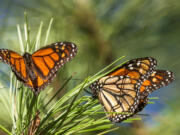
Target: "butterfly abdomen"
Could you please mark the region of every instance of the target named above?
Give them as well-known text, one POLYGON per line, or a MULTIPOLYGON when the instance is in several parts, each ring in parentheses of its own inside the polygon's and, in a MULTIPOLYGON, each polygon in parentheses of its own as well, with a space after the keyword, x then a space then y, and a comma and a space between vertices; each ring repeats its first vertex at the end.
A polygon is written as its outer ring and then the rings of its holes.
POLYGON ((32 81, 36 81, 37 80, 37 76, 33 67, 32 55, 26 52, 27 53, 24 53, 23 57, 25 62, 27 74, 27 76, 29 76, 32 81))

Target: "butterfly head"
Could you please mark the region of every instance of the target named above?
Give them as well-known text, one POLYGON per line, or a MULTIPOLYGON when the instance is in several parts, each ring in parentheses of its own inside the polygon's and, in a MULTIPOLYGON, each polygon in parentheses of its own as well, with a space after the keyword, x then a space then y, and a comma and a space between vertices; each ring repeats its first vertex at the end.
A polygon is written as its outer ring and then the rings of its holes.
POLYGON ((25 52, 23 56, 25 59, 30 59, 31 55, 30 53, 25 52))
POLYGON ((98 82, 100 81, 96 81, 90 85, 89 88, 90 88, 92 92, 92 96, 93 98, 97 98, 98 97, 98 93, 102 87, 101 83, 98 82))

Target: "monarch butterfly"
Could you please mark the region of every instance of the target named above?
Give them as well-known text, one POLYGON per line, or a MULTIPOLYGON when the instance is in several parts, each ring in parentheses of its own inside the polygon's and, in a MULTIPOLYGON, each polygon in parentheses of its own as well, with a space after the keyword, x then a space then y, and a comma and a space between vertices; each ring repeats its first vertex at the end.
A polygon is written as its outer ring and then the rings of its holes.
POLYGON ((155 59, 148 57, 144 57, 146 58, 142 58, 134 59, 129 61, 110 73, 105 76, 101 78, 97 81, 90 85, 90 88, 92 92, 94 98, 98 98, 101 104, 103 105, 104 109, 107 113, 108 118, 113 122, 120 122, 140 111, 147 105, 148 101, 147 97, 149 93, 150 93, 159 88, 170 83, 173 79, 172 72, 168 71, 160 70, 155 70, 156 65, 157 63, 155 59), (116 112, 117 113, 112 113, 112 112, 116 112))
POLYGON ((100 102, 103 106, 106 112, 110 113, 109 115, 108 113, 108 118, 113 122, 119 122, 131 116, 135 111, 138 106, 140 95, 139 97, 139 92, 142 82, 148 78, 152 73, 157 63, 155 59, 149 57, 145 57, 145 58, 134 59, 129 61, 118 68, 107 75, 101 78, 97 81, 90 85, 90 88, 92 92, 94 98, 98 98, 100 102), (117 114, 111 112, 118 112, 116 113, 117 114))
POLYGON ((38 93, 47 86, 56 75, 58 69, 63 66, 66 62, 70 61, 75 56, 77 52, 77 48, 75 44, 70 42, 57 42, 39 49, 35 52, 32 55, 26 52, 23 56, 11 50, 5 49, 0 49, 0 60, 10 65, 12 70, 16 76, 19 81, 20 81, 31 89, 36 93, 38 93))

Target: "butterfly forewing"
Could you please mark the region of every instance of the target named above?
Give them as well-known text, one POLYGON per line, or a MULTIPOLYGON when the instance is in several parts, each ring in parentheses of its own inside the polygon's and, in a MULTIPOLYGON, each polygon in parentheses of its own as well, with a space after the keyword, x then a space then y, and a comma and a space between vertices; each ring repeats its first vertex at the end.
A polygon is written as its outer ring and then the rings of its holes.
POLYGON ((12 70, 20 81, 25 82, 29 79, 26 78, 28 78, 26 68, 25 62, 22 56, 19 54, 11 50, 5 49, 0 49, 0 59, 4 62, 10 65, 12 70))

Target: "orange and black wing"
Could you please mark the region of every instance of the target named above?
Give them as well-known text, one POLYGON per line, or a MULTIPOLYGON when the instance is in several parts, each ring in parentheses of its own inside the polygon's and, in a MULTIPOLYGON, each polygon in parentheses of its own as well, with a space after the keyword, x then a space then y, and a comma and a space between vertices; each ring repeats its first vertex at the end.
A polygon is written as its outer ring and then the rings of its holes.
MULTIPOLYGON (((70 42, 57 42, 40 49, 32 54, 32 58, 34 70, 36 71, 36 74, 38 78, 37 80, 37 84, 38 90, 42 89, 45 86, 51 81, 56 74, 57 70, 74 57, 76 57, 75 56, 77 52, 77 48, 75 44, 70 42)), ((32 85, 30 81, 28 85, 32 85)))
POLYGON ((27 82, 28 78, 27 72, 26 69, 26 65, 24 60, 22 56, 19 54, 11 50, 5 49, 0 49, 0 60, 1 60, 7 64, 9 64, 10 65, 12 70, 15 74, 18 80, 22 81, 23 83, 27 82))
POLYGON ((141 96, 147 96, 155 90, 156 90, 164 86, 166 86, 174 80, 174 77, 173 72, 165 70, 155 70, 149 77, 149 78, 142 83, 140 90, 141 96))
POLYGON ((140 88, 140 100, 137 108, 135 112, 136 113, 142 110, 148 103, 148 95, 154 91, 162 87, 166 86, 174 80, 174 77, 173 72, 165 70, 155 70, 149 77, 148 79, 143 82, 140 88))
POLYGON ((130 77, 140 81, 142 81, 148 78, 155 68, 157 64, 157 61, 153 58, 149 57, 145 57, 143 58, 139 58, 131 60, 127 62, 121 66, 119 67, 115 70, 108 74, 108 76, 125 75, 131 76, 130 77))

